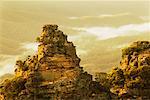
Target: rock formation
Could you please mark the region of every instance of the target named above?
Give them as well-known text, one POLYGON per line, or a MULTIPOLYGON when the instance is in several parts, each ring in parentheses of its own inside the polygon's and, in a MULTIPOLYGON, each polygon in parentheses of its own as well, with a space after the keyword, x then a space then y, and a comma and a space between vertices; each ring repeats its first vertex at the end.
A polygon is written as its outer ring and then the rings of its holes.
POLYGON ((150 80, 150 42, 146 41, 137 41, 139 42, 135 42, 128 47, 123 49, 122 50, 122 59, 120 63, 120 68, 115 68, 110 75, 109 78, 109 79, 113 82, 111 83, 115 85, 112 87, 113 92, 114 92, 120 96, 120 97, 124 98, 137 99, 139 98, 145 100, 150 99, 150 80))
POLYGON ((97 82, 92 81, 92 75, 88 74, 88 73, 83 71, 83 68, 79 66, 80 60, 76 54, 76 50, 75 47, 72 42, 67 42, 67 37, 62 31, 58 30, 58 26, 56 25, 45 25, 41 34, 37 39, 39 43, 38 48, 38 53, 33 56, 29 56, 25 61, 21 61, 21 60, 16 61, 15 78, 9 81, 5 81, 2 86, 1 89, 2 90, 1 95, 7 100, 89 100, 91 97, 91 100, 104 99, 110 98, 109 97, 106 91, 100 91, 101 88, 97 82))
POLYGON ((37 38, 37 42, 39 42, 38 48, 38 52, 32 56, 28 56, 25 61, 20 60, 16 61, 15 70, 15 76, 10 80, 5 80, 0 86, 0 100, 107 100, 130 99, 139 99, 146 100, 150 99, 150 66, 150 42, 146 41, 141 41, 135 42, 130 46, 122 50, 122 59, 120 63, 120 67, 115 67, 109 74, 102 72, 96 73, 95 81, 92 80, 92 75, 91 75, 84 71, 82 67, 80 67, 80 58, 76 55, 76 51, 75 47, 72 42, 68 42, 67 37, 63 32, 59 30, 57 25, 44 25, 41 35, 37 38))

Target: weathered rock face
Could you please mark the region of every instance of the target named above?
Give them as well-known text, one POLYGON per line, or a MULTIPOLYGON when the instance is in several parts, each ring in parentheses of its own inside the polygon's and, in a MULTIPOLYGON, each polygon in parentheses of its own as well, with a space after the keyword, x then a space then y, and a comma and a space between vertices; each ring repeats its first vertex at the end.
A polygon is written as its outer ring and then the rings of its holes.
POLYGON ((138 41, 140 42, 136 42, 131 45, 132 46, 127 49, 126 48, 127 53, 126 55, 122 55, 124 56, 122 62, 121 61, 122 69, 125 73, 125 76, 127 76, 126 81, 125 87, 127 87, 129 92, 133 95, 137 97, 140 97, 144 99, 150 99, 150 95, 149 97, 150 91, 150 80, 149 82, 150 76, 150 42, 146 41, 138 41), (123 64, 125 58, 126 60, 128 57, 127 63, 125 64, 123 64), (125 66, 127 67, 124 67, 125 66))
POLYGON ((113 81, 115 86, 119 87, 116 89, 113 88, 113 90, 118 90, 118 95, 123 97, 126 95, 127 98, 132 98, 136 99, 139 98, 146 99, 150 99, 150 95, 149 97, 150 91, 150 55, 150 42, 146 41, 137 41, 139 42, 135 42, 129 46, 129 47, 122 50, 122 59, 120 63, 120 68, 117 69, 111 74, 110 79, 113 79, 110 81, 113 81), (121 84, 118 84, 119 83, 121 84))
POLYGON ((63 32, 59 30, 57 25, 45 25, 42 32, 40 37, 36 38, 39 43, 38 49, 38 53, 31 57, 30 56, 24 61, 18 60, 16 63, 16 71, 15 69, 16 77, 16 78, 12 79, 16 81, 14 83, 15 87, 9 87, 9 91, 6 95, 8 88, 7 86, 13 81, 8 81, 4 83, 7 85, 4 85, 3 90, 3 94, 6 100, 11 100, 9 99, 18 100, 51 100, 49 99, 56 100, 86 100, 90 99, 94 100, 98 98, 103 98, 107 99, 109 95, 105 96, 99 95, 101 93, 100 88, 97 91, 95 87, 93 90, 93 87, 98 85, 99 84, 93 81, 92 80, 92 75, 89 74, 83 71, 82 67, 80 67, 79 62, 80 64, 80 60, 76 54, 75 46, 74 46, 72 42, 68 42, 67 40, 67 36, 63 34, 63 32), (19 84, 21 85, 21 87, 17 87, 19 84), (16 80, 20 80, 17 83, 16 80))
POLYGON ((72 42, 68 42, 67 40, 67 36, 63 34, 63 32, 57 29, 59 27, 56 25, 47 25, 43 27, 43 31, 40 37, 39 36, 39 41, 40 43, 38 49, 38 59, 39 65, 38 69, 41 73, 44 79, 45 79, 48 81, 52 81, 52 82, 57 80, 60 78, 64 77, 73 78, 78 77, 79 74, 83 72, 81 67, 79 65, 80 59, 77 57, 75 47, 72 42))

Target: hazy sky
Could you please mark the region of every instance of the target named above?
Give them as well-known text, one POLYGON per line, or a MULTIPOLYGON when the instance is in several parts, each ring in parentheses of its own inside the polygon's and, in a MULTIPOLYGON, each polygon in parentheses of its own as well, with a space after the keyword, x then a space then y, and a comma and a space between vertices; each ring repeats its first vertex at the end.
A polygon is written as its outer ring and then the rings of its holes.
POLYGON ((44 24, 57 24, 64 33, 68 35, 68 40, 73 42, 76 47, 78 55, 81 59, 81 65, 86 70, 91 73, 98 71, 108 71, 114 66, 119 66, 119 62, 121 58, 121 48, 126 46, 130 43, 134 41, 141 40, 150 40, 150 1, 148 0, 103 0, 105 1, 99 0, 81 0, 83 1, 75 0, 76 1, 68 0, 48 0, 44 0, 39 1, 35 0, 31 1, 27 0, 20 1, 8 0, 4 0, 0 2, 0 75, 7 73, 13 73, 15 61, 18 59, 23 59, 37 50, 37 46, 35 42, 35 39, 40 33, 44 24))

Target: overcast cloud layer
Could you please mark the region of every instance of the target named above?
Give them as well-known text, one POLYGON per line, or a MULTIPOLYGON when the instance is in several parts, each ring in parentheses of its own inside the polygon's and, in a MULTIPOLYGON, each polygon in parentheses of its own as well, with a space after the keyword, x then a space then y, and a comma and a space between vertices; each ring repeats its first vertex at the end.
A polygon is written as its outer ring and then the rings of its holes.
POLYGON ((81 33, 85 33, 97 36, 98 38, 102 40, 116 37, 121 36, 132 36, 140 34, 144 32, 149 32, 150 30, 150 23, 143 23, 141 24, 132 24, 120 26, 116 28, 117 27, 99 27, 101 26, 97 27, 99 26, 93 27, 77 28, 72 28, 75 30, 81 31, 81 33))

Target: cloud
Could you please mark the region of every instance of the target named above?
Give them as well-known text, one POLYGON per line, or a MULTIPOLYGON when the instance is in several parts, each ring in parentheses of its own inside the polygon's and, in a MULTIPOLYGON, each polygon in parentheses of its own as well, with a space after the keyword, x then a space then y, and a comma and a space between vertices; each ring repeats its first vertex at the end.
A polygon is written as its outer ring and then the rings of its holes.
POLYGON ((25 60, 28 55, 35 55, 33 54, 37 53, 38 49, 38 43, 34 42, 24 42, 26 43, 21 43, 21 47, 19 47, 25 50, 19 55, 18 54, 18 59, 25 60))
POLYGON ((149 21, 150 20, 150 16, 140 16, 139 18, 145 21, 149 21))
POLYGON ((1 76, 7 73, 13 73, 14 71, 14 67, 15 63, 13 64, 14 63, 9 63, 7 64, 1 68, 0 69, 0 76, 1 76))
POLYGON ((103 40, 116 37, 121 36, 127 36, 139 34, 143 32, 150 32, 150 23, 144 23, 140 24, 130 24, 121 26, 116 28, 117 27, 88 27, 78 28, 74 28, 72 29, 77 30, 81 32, 82 34, 85 33, 97 36, 99 40, 100 39, 103 40))
POLYGON ((80 38, 82 36, 78 35, 68 35, 68 38, 67 36, 68 41, 74 41, 80 38))
POLYGON ((32 43, 29 42, 25 43, 20 44, 23 46, 21 47, 27 50, 31 50, 36 51, 38 50, 38 43, 34 42, 33 43, 31 42, 32 43))
POLYGON ((122 44, 121 44, 113 46, 108 46, 106 50, 109 51, 116 50, 117 49, 121 49, 125 47, 128 47, 130 45, 126 43, 122 44))
POLYGON ((0 76, 6 73, 13 73, 14 72, 14 68, 16 61, 16 60, 21 59, 22 60, 27 59, 25 58, 29 55, 33 55, 36 51, 37 52, 38 47, 38 43, 33 43, 35 42, 31 43, 33 42, 24 42, 26 43, 21 43, 21 45, 22 46, 18 47, 26 50, 23 50, 21 54, 15 55, 7 55, 1 54, 0 57, 1 57, 0 62, 0 76))
POLYGON ((24 53, 23 51, 20 57, 18 58, 22 59, 25 59, 27 55, 32 55, 36 53, 37 53, 38 49, 38 46, 39 44, 35 42, 26 42, 21 44, 21 48, 25 49, 24 53))
POLYGON ((18 56, 14 55, 16 56, 12 55, 14 56, 10 55, 3 55, 1 54, 0 56, 4 59, 1 59, 0 64, 0 76, 6 73, 13 73, 14 71, 15 62, 16 62, 18 56))
POLYGON ((107 18, 118 17, 122 16, 131 15, 128 13, 121 13, 117 14, 103 14, 96 16, 86 16, 74 17, 76 16, 68 17, 71 21, 72 20, 83 19, 96 18, 107 18))

